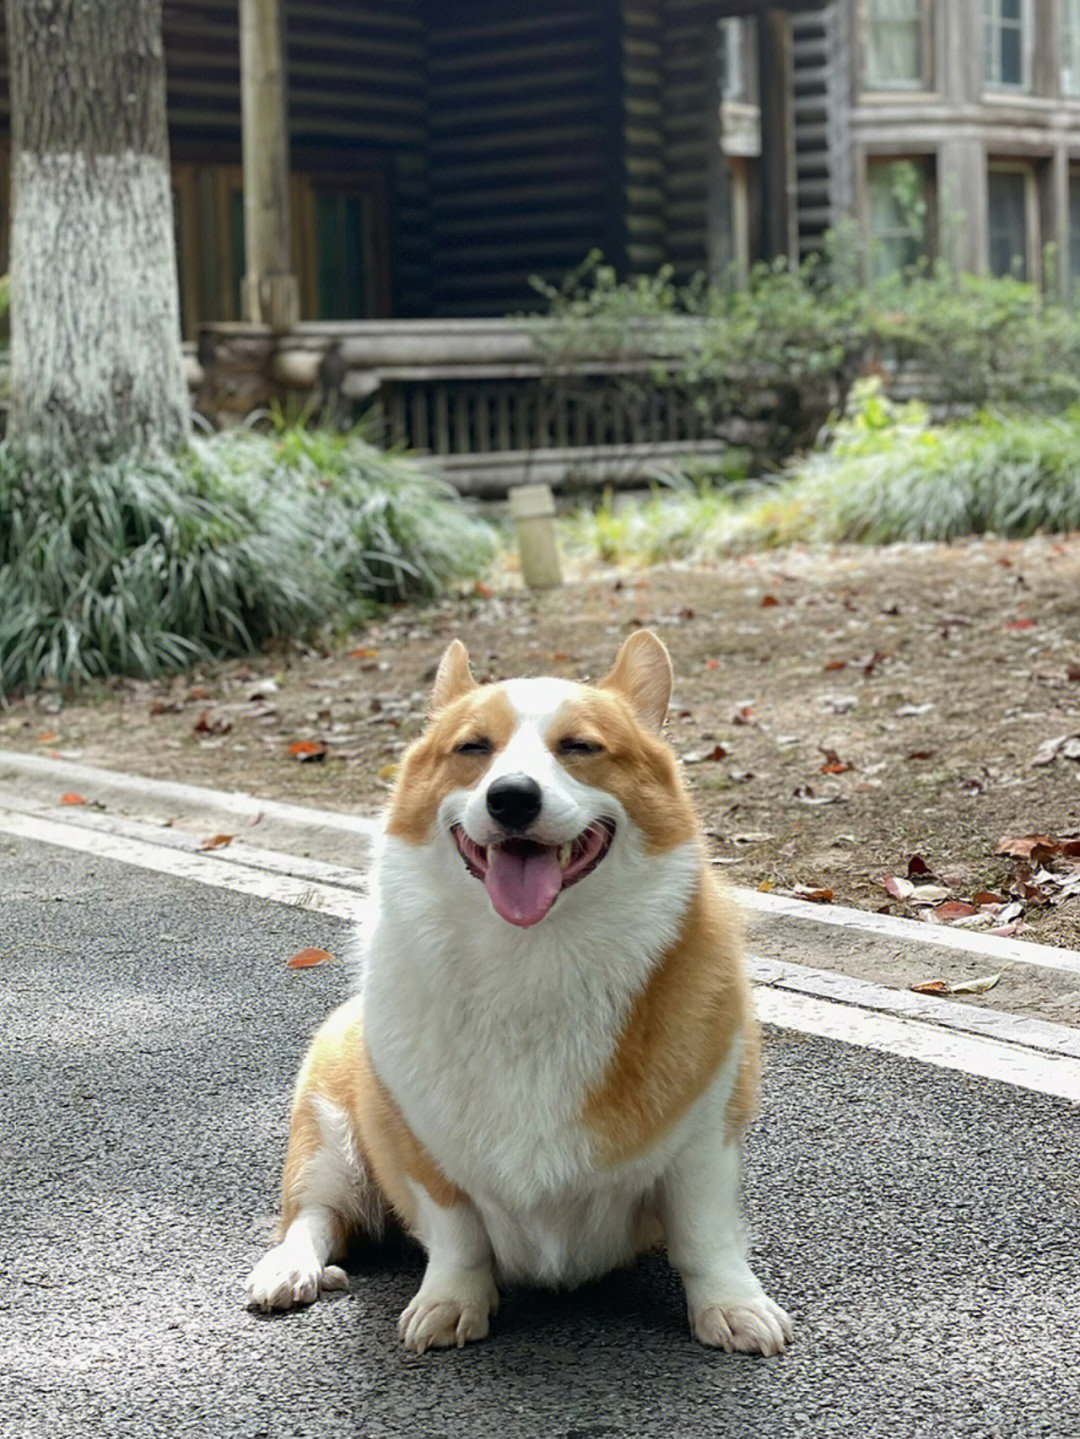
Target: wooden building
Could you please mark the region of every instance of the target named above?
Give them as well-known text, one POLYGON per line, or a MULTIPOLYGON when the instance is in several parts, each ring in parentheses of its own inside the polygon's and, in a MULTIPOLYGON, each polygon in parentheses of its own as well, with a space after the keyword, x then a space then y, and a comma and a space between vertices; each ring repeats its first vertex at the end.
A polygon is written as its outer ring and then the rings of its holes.
POLYGON ((794 18, 797 243, 803 252, 819 244, 823 229, 843 215, 853 216, 870 248, 870 267, 878 273, 906 266, 924 256, 942 255, 959 268, 978 273, 1016 273, 1068 299, 1080 281, 1080 0, 833 0, 820 13, 794 18))
MULTIPOLYGON (((299 287, 300 316, 312 320, 502 315, 536 304, 532 275, 557 281, 596 248, 622 273, 651 270, 668 261, 682 274, 725 262, 724 196, 718 176, 718 20, 722 15, 755 14, 766 37, 762 64, 785 65, 786 12, 817 7, 815 0, 580 0, 256 0, 256 8, 279 9, 283 21, 289 149, 292 261, 299 287)), ((202 322, 240 320, 245 265, 239 0, 163 0, 168 108, 184 332, 192 338, 202 322)), ((783 86, 763 117, 765 162, 755 159, 755 173, 769 194, 752 202, 759 232, 753 250, 772 251, 786 234, 790 132, 783 86)), ((0 52, 0 135, 7 131, 6 57, 0 52)))

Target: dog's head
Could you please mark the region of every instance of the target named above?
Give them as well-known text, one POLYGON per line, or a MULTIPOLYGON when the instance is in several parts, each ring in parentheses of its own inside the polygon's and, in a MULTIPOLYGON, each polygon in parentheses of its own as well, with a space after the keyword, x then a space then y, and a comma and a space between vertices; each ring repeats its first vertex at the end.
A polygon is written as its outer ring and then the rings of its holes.
POLYGON ((456 847, 463 873, 483 885, 494 911, 511 924, 527 928, 543 920, 561 894, 599 870, 614 846, 630 840, 657 854, 695 837, 696 826, 671 752, 659 735, 671 691, 672 675, 667 650, 651 631, 637 631, 623 644, 611 673, 594 686, 555 678, 519 679, 478 686, 471 675, 466 647, 455 640, 444 654, 435 679, 429 725, 405 756, 390 810, 387 833, 415 845, 441 844, 456 847))

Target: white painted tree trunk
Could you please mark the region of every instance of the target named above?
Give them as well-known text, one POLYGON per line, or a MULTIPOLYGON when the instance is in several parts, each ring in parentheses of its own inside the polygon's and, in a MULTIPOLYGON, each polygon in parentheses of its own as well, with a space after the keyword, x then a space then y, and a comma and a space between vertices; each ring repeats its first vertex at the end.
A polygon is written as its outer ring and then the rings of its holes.
POLYGON ((103 6, 76 0, 7 0, 13 111, 13 198, 11 285, 11 438, 70 459, 123 449, 182 443, 189 433, 190 411, 180 352, 178 292, 167 147, 160 0, 111 0, 103 6))

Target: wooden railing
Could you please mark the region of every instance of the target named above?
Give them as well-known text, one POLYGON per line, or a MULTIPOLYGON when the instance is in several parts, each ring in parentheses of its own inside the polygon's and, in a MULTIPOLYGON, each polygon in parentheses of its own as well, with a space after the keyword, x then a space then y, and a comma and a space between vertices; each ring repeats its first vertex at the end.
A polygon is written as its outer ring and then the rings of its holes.
POLYGON ((643 329, 633 345, 558 363, 540 347, 535 326, 519 319, 307 323, 278 336, 253 325, 207 326, 191 359, 192 382, 200 409, 217 423, 245 415, 275 399, 301 395, 310 409, 341 417, 363 409, 370 414, 382 442, 430 457, 437 469, 465 492, 497 496, 516 484, 544 481, 558 488, 578 485, 643 483, 683 455, 717 455, 741 436, 700 394, 657 380, 656 368, 672 350, 671 335, 643 329))

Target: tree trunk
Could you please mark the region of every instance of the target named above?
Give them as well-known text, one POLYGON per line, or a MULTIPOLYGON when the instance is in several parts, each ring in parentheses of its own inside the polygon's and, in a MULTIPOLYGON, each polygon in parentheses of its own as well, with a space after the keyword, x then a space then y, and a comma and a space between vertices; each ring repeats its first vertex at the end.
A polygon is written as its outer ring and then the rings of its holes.
POLYGON ((11 287, 11 437, 68 458, 183 441, 189 434, 190 408, 180 355, 179 308, 166 125, 161 0, 113 0, 91 5, 82 0, 7 0, 13 144, 13 197, 11 287))

